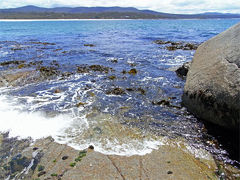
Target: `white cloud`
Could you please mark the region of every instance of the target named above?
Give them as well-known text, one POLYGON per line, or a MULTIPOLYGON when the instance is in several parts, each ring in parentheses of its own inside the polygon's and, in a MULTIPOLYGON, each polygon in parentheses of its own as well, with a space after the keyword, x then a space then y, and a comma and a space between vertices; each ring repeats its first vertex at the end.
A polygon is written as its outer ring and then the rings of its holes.
POLYGON ((150 9, 162 12, 175 13, 192 13, 211 12, 215 11, 221 12, 240 13, 240 0, 20 0, 0 0, 0 8, 7 8, 18 7, 28 5, 34 5, 44 7, 67 6, 75 7, 78 6, 114 6, 131 7, 135 7, 141 9, 150 9))

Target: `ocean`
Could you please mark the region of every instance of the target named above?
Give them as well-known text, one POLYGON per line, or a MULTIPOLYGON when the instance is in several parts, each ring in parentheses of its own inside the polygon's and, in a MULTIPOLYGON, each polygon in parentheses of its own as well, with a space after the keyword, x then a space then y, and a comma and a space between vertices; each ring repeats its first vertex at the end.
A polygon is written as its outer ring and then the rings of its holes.
POLYGON ((239 19, 209 19, 205 20, 73 20, 7 21, 0 21, 0 76, 22 72, 29 72, 26 77, 13 86, 0 88, 0 132, 9 132, 10 136, 16 136, 35 139, 51 136, 59 143, 65 143, 77 149, 83 149, 93 144, 96 150, 108 154, 130 155, 139 154, 145 154, 165 143, 167 138, 176 139, 182 139, 196 149, 201 148, 206 149, 220 156, 227 156, 228 152, 205 143, 215 138, 205 132, 204 124, 188 112, 181 104, 181 100, 185 79, 177 76, 174 69, 184 63, 192 60, 195 50, 185 50, 181 49, 173 50, 167 49, 168 44, 156 44, 156 40, 191 43, 199 44, 222 32, 233 25, 239 22, 239 19), (45 73, 43 78, 39 79, 40 73, 45 73))

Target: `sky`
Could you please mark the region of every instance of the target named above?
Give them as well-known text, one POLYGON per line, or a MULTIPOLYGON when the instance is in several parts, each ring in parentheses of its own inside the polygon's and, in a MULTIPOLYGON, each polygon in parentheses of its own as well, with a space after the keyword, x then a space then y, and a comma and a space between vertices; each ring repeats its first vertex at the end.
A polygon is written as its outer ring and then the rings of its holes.
POLYGON ((236 13, 240 13, 240 0, 0 0, 0 9, 8 8, 12 8, 24 6, 29 5, 34 5, 42 7, 60 7, 65 6, 72 7, 85 6, 90 7, 101 6, 108 7, 112 6, 131 7, 135 7, 139 9, 148 9, 157 11, 161 12, 172 13, 181 13, 190 14, 208 12, 236 13))

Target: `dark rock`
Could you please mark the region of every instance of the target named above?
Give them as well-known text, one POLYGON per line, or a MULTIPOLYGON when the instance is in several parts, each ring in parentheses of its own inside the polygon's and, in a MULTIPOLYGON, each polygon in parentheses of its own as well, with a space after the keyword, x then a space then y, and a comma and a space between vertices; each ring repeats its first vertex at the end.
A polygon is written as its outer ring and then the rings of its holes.
POLYGON ((54 93, 61 93, 61 90, 60 89, 56 89, 55 88, 54 93))
POLYGON ((170 106, 170 102, 166 100, 162 100, 158 102, 152 102, 153 105, 159 105, 170 106))
POLYGON ((146 91, 144 89, 140 88, 126 88, 127 91, 131 92, 135 91, 133 92, 139 92, 143 95, 145 95, 146 91))
POLYGON ((136 75, 137 74, 137 70, 135 69, 131 69, 131 71, 130 69, 128 73, 132 75, 136 75))
POLYGON ((96 47, 95 46, 94 44, 84 44, 84 46, 92 47, 96 47))
POLYGON ((68 159, 68 156, 64 156, 63 155, 62 160, 64 160, 68 159))
POLYGON ((34 151, 38 150, 38 148, 36 147, 34 147, 33 150, 34 151))
POLYGON ((95 146, 91 145, 87 148, 93 150, 94 150, 94 147, 95 146))
POLYGON ((90 70, 96 72, 96 71, 101 72, 108 73, 111 68, 106 67, 99 65, 93 65, 89 66, 90 70))
POLYGON ((46 174, 46 172, 44 171, 40 171, 42 172, 39 172, 37 176, 39 177, 46 174))
POLYGON ((162 45, 166 44, 170 44, 171 42, 172 41, 167 41, 159 40, 155 40, 154 43, 162 45))
POLYGON ((28 167, 29 163, 30 165, 31 159, 26 158, 28 157, 23 157, 21 156, 23 155, 19 154, 15 156, 14 156, 10 162, 8 163, 10 167, 10 171, 13 173, 17 172, 21 172, 25 167, 28 167))
POLYGON ((86 105, 87 103, 80 102, 76 104, 76 107, 80 107, 86 105))
POLYGON ((161 45, 167 45, 165 46, 167 50, 172 51, 179 50, 177 49, 186 50, 196 50, 198 48, 199 44, 197 43, 181 42, 166 41, 160 40, 155 40, 154 43, 161 45))
POLYGON ((59 75, 60 71, 58 71, 55 67, 49 66, 43 66, 38 69, 42 76, 48 78, 52 76, 56 76, 59 75))
POLYGON ((105 93, 107 94, 120 95, 126 94, 124 90, 120 88, 116 88, 109 90, 105 93))
POLYGON ((127 72, 128 71, 124 70, 123 69, 122 74, 126 74, 127 72))
POLYGON ((57 45, 55 43, 43 42, 31 42, 31 44, 35 44, 48 45, 57 45))
POLYGON ((111 76, 107 77, 111 80, 117 79, 115 78, 117 77, 113 75, 111 76))
POLYGON ((175 71, 178 76, 183 78, 186 77, 191 65, 191 62, 187 62, 185 63, 175 71))
POLYGON ((87 65, 80 65, 79 67, 78 65, 77 72, 80 73, 86 73, 95 72, 108 73, 111 69, 111 71, 114 69, 100 65, 89 65, 91 66, 87 65))
POLYGON ((25 63, 25 61, 4 61, 6 62, 2 62, 1 61, 0 66, 4 66, 15 65, 19 65, 25 63))

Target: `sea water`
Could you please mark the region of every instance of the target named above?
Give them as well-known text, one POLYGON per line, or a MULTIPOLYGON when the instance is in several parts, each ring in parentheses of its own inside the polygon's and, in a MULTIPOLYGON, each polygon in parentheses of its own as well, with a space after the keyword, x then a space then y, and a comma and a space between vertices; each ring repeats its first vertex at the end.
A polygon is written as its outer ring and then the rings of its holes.
MULTIPOLYGON (((192 60, 195 51, 178 50, 174 51, 167 50, 165 46, 154 43, 155 40, 179 42, 201 43, 220 33, 240 21, 237 19, 209 19, 207 20, 72 20, 59 21, 55 20, 47 21, 0 21, 0 62, 9 61, 42 62, 41 66, 56 66, 60 72, 67 72, 71 74, 66 78, 55 77, 49 80, 36 81, 12 87, 4 87, 0 89, 0 131, 5 132, 9 131, 10 135, 22 138, 30 137, 34 139, 51 136, 58 142, 67 144, 77 149, 82 149, 91 144, 99 151, 110 154, 130 155, 147 153, 164 143, 164 137, 184 139, 195 147, 205 147, 202 142, 206 136, 202 123, 189 113, 181 104, 181 98, 185 80, 177 76, 172 69, 192 60), (96 72, 84 73, 77 73, 77 67, 82 65, 101 65, 112 69, 107 73, 96 72), (106 93, 115 88, 123 89, 123 94, 106 93), (171 106, 159 105, 155 103, 164 100, 170 102, 171 106), (122 73, 136 68, 137 74, 122 73)), ((0 70, 6 72, 6 67, 0 65, 0 70)), ((218 153, 226 153, 225 151, 214 149, 218 153)), ((17 71, 15 68, 7 67, 13 72, 17 71)))

